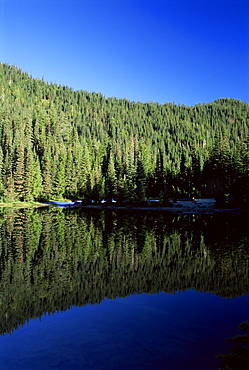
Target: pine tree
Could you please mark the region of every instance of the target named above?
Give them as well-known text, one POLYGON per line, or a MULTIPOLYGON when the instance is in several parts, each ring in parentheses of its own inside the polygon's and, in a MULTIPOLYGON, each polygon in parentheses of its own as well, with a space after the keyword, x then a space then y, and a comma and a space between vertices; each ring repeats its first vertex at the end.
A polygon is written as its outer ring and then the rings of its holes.
POLYGON ((0 200, 3 201, 4 190, 3 173, 4 168, 3 163, 3 153, 1 145, 0 148, 0 200))
POLYGON ((21 144, 15 149, 15 154, 14 158, 15 164, 13 180, 14 178, 14 185, 15 193, 16 193, 19 200, 24 200, 25 198, 25 189, 24 185, 25 181, 25 151, 24 146, 25 145, 21 144))
POLYGON ((66 182, 65 177, 66 157, 66 153, 61 150, 61 152, 58 156, 56 164, 56 171, 55 178, 53 184, 53 193, 55 197, 60 199, 64 197, 63 196, 65 192, 65 186, 66 182))
POLYGON ((114 200, 117 196, 117 179, 113 155, 111 151, 107 170, 105 182, 105 191, 106 197, 110 199, 114 198, 114 200))
POLYGON ((145 202, 147 199, 147 180, 145 171, 142 159, 139 158, 137 162, 136 177, 136 196, 138 201, 141 202, 145 202))
POLYGON ((49 151, 46 151, 43 156, 42 159, 42 179, 43 177, 42 184, 42 188, 43 188, 42 192, 42 196, 45 200, 49 200, 52 194, 52 162, 51 155, 49 151))

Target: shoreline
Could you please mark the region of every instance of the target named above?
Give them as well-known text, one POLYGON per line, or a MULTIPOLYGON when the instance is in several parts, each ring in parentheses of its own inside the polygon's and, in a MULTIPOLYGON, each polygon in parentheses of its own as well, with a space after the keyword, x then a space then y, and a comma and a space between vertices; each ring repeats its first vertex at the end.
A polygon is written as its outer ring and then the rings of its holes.
POLYGON ((17 202, 15 203, 0 203, 0 208, 8 207, 11 208, 31 208, 31 207, 35 208, 48 206, 49 205, 41 202, 28 203, 30 202, 17 202))
POLYGON ((0 203, 0 208, 28 208, 61 207, 63 208, 83 210, 85 209, 96 210, 108 210, 117 211, 121 210, 126 211, 142 211, 165 212, 172 212, 178 214, 206 214, 229 213, 233 213, 237 214, 242 213, 248 213, 249 210, 238 207, 229 208, 209 207, 201 207, 196 204, 196 205, 192 207, 182 206, 162 207, 144 206, 126 206, 104 205, 99 204, 95 205, 76 205, 73 203, 65 201, 66 202, 49 201, 51 202, 44 202, 30 203, 26 202, 8 203, 0 203))
POLYGON ((225 209, 227 208, 198 207, 199 206, 193 207, 186 207, 182 206, 170 207, 159 207, 125 206, 120 206, 104 205, 106 206, 100 205, 82 205, 78 206, 72 205, 72 206, 66 204, 65 208, 74 209, 79 209, 84 210, 82 209, 103 210, 110 210, 114 211, 119 210, 130 211, 134 210, 135 211, 141 211, 170 212, 182 214, 182 213, 189 214, 204 214, 227 213, 239 213, 247 211, 240 208, 233 208, 225 209))

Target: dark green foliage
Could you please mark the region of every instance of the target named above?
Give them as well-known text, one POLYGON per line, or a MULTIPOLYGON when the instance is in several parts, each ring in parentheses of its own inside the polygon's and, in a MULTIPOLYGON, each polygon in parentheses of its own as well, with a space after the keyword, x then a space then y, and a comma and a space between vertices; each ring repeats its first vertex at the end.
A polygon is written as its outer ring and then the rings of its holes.
POLYGON ((223 197, 227 195, 237 198, 243 205, 249 197, 249 152, 248 148, 249 128, 249 105, 238 100, 228 99, 220 99, 209 104, 198 105, 191 107, 169 103, 162 105, 155 103, 135 103, 124 99, 106 98, 99 93, 89 93, 85 91, 74 91, 68 87, 46 83, 42 80, 34 79, 16 67, 0 63, 0 195, 3 200, 31 200, 68 197, 72 198, 79 197, 98 199, 102 197, 115 197, 120 200, 142 201, 148 198, 160 198, 166 201, 168 197, 183 196, 208 196, 223 197))

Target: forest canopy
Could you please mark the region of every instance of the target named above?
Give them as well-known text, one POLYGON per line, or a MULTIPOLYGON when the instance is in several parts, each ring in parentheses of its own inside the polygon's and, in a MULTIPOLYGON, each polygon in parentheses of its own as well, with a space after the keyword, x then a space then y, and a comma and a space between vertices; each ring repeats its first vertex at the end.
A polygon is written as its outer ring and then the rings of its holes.
POLYGON ((42 79, 35 79, 17 67, 0 63, 0 201, 26 201, 68 198, 73 199, 99 200, 103 198, 112 198, 122 201, 142 202, 150 198, 160 198, 163 202, 172 197, 191 195, 195 197, 216 197, 231 196, 242 202, 248 201, 249 191, 249 104, 234 99, 224 98, 205 104, 199 104, 190 107, 183 105, 133 102, 125 99, 105 98, 101 93, 90 93, 86 91, 75 91, 69 87, 46 82, 42 79))

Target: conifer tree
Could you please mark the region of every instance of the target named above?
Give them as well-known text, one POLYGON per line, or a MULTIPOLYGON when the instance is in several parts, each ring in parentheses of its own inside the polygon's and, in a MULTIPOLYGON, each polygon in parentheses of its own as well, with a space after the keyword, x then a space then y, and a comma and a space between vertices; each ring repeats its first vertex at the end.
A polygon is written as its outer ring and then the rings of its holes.
POLYGON ((105 193, 107 197, 107 198, 111 199, 113 198, 115 199, 117 195, 117 179, 116 172, 115 168, 114 163, 113 153, 111 151, 107 170, 105 182, 105 193))
POLYGON ((42 197, 47 200, 49 200, 52 194, 52 161, 50 152, 47 150, 44 154, 42 158, 42 183, 43 190, 42 191, 42 197))
POLYGON ((25 153, 24 146, 25 145, 21 144, 15 149, 15 154, 14 158, 15 164, 13 180, 14 178, 14 185, 15 193, 16 193, 19 200, 24 200, 25 198, 25 190, 24 186, 25 178, 25 153))
POLYGON ((136 194, 137 200, 141 202, 145 202, 147 198, 147 180, 145 171, 142 159, 140 157, 137 161, 136 178, 136 194))
POLYGON ((99 194, 114 192, 110 188, 113 182, 117 198, 135 200, 138 182, 137 170, 141 171, 141 162, 146 180, 146 197, 157 196, 164 193, 166 197, 170 196, 185 195, 192 192, 208 196, 215 196, 220 193, 225 194, 235 194, 238 187, 242 198, 248 187, 247 154, 249 148, 239 149, 240 143, 246 143, 249 135, 249 105, 235 99, 220 99, 208 104, 198 104, 193 107, 168 103, 162 105, 150 102, 145 104, 131 102, 125 99, 110 98, 106 99, 103 95, 84 91, 73 91, 70 87, 48 84, 42 80, 33 78, 16 67, 0 63, 0 146, 2 150, 2 175, 3 193, 16 199, 38 197, 41 192, 44 199, 51 196, 82 197, 90 198, 93 188, 99 194), (33 170, 36 175, 36 186, 31 179, 33 170), (40 175, 43 182, 40 193, 38 187, 40 175), (25 154, 20 154, 22 145, 25 154), (26 178, 23 184, 22 172, 26 178))

